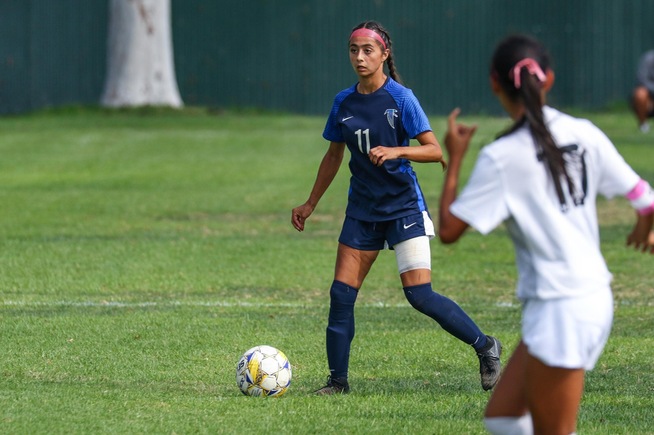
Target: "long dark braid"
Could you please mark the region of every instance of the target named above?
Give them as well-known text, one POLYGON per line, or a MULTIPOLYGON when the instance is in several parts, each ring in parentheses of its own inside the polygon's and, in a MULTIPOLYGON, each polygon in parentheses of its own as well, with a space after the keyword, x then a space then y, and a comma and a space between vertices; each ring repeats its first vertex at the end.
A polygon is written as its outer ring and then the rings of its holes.
MULTIPOLYGON (((352 31, 362 28, 370 29, 374 31, 381 36, 389 50, 389 54, 385 62, 388 68, 389 74, 395 81, 402 84, 401 78, 395 66, 393 57, 392 42, 389 34, 387 30, 379 23, 375 21, 364 21, 353 28, 352 31)), ((381 49, 385 48, 379 44, 381 49)))
POLYGON ((566 168, 563 152, 556 144, 544 120, 541 97, 542 81, 526 67, 520 68, 520 86, 516 87, 513 71, 517 63, 525 59, 534 59, 542 71, 547 71, 550 67, 550 57, 544 47, 537 40, 525 35, 513 35, 502 41, 497 47, 492 58, 491 73, 496 78, 510 100, 522 102, 525 109, 525 115, 500 136, 509 135, 526 123, 529 125, 531 133, 537 148, 538 158, 546 164, 554 184, 562 210, 568 210, 561 180, 565 180, 570 194, 574 199, 574 184, 571 179, 566 168))

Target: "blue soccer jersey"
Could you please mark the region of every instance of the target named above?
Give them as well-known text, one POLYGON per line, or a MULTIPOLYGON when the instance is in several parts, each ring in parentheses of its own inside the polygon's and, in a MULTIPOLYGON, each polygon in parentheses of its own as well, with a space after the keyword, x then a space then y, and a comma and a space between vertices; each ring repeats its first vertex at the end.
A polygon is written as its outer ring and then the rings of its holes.
POLYGON ((394 147, 401 146, 409 146, 409 140, 426 131, 432 131, 429 122, 417 99, 411 90, 401 85, 389 77, 384 85, 372 94, 359 94, 355 85, 339 93, 336 97, 323 133, 325 139, 333 142, 346 143, 351 155, 349 166, 351 172, 349 196, 346 214, 356 219, 371 222, 391 220, 428 210, 414 170, 408 159, 399 159, 387 161, 380 167, 375 166, 369 159, 368 154, 371 148, 378 146, 394 147))

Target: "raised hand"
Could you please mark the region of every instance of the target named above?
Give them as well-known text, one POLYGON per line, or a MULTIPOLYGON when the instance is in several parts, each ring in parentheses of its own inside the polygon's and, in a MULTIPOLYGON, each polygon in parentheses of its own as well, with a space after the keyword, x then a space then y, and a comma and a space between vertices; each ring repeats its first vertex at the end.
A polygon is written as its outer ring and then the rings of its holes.
POLYGON ((477 128, 476 125, 469 126, 457 122, 457 118, 461 111, 460 108, 454 108, 448 117, 448 127, 444 139, 444 143, 450 158, 455 157, 461 157, 467 151, 469 143, 477 128))

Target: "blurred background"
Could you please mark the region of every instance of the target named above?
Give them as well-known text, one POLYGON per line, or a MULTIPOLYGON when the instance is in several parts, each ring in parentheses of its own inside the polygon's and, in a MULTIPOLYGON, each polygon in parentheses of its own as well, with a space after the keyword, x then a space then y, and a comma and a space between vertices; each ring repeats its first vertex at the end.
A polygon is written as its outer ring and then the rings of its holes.
MULTIPOLYGON (((509 33, 524 32, 537 36, 550 48, 558 78, 550 99, 556 106, 595 109, 627 104, 627 97, 634 84, 636 66, 641 53, 654 47, 654 0, 553 0, 542 2, 519 0, 428 0, 404 1, 372 0, 259 0, 237 1, 209 0, 171 0, 170 22, 172 33, 175 74, 184 105, 266 110, 304 114, 327 114, 336 93, 357 81, 348 61, 347 42, 352 27, 366 19, 378 20, 390 31, 397 67, 407 86, 413 89, 428 114, 445 114, 456 104, 468 113, 499 113, 501 109, 488 90, 488 62, 496 42, 509 33)), ((106 77, 109 0, 0 0, 0 114, 22 113, 47 107, 99 104, 106 77)))

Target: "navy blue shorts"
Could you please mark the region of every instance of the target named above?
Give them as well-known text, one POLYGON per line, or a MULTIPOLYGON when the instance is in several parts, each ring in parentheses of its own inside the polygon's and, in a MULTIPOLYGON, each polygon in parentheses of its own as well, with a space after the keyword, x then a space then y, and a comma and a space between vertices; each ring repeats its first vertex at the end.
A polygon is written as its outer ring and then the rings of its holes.
POLYGON ((369 251, 381 250, 387 248, 391 248, 396 244, 417 237, 423 236, 434 237, 434 230, 433 223, 427 212, 423 212, 394 220, 378 222, 368 222, 359 220, 346 216, 343 225, 341 233, 339 237, 339 242, 355 249, 369 251))

